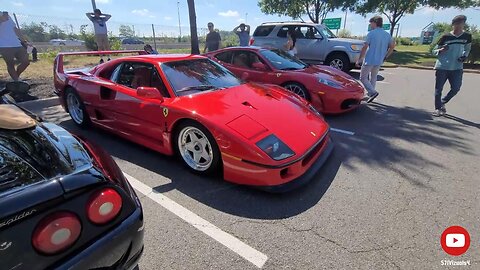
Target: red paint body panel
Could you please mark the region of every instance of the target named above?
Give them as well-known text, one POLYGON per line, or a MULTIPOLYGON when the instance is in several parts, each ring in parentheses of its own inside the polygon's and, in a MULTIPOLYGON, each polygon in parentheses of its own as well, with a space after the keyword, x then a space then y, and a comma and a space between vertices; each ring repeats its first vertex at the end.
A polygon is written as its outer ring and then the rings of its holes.
POLYGON ((56 93, 60 96, 64 107, 64 92, 67 87, 73 87, 82 99, 93 124, 132 141, 167 155, 174 154, 172 142, 176 125, 182 120, 189 119, 197 121, 208 129, 212 134, 221 151, 224 168, 224 178, 231 182, 256 186, 274 186, 286 183, 303 175, 317 158, 322 155, 328 136, 329 127, 323 118, 310 109, 307 102, 292 95, 280 87, 249 83, 221 90, 204 92, 188 96, 176 97, 160 66, 164 62, 205 58, 201 56, 183 55, 152 55, 120 58, 95 67, 87 72, 63 72, 58 56, 56 62, 55 83, 56 93), (137 95, 135 90, 115 83, 106 78, 102 78, 102 72, 124 61, 133 61, 153 64, 164 82, 171 97, 164 97, 163 101, 144 98, 137 95), (256 146, 257 142, 273 133, 296 153, 292 157, 279 161, 274 160, 256 146), (169 112, 164 115, 164 108, 169 112))
POLYGON ((350 75, 343 72, 327 66, 311 66, 302 70, 278 70, 265 58, 259 52, 266 49, 256 47, 232 47, 205 54, 209 58, 221 64, 239 77, 243 77, 248 73, 248 81, 270 84, 283 85, 289 82, 295 82, 304 86, 309 92, 311 99, 309 100, 316 109, 325 114, 337 114, 346 112, 357 108, 364 96, 364 87, 350 75), (257 70, 245 67, 241 67, 220 61, 215 56, 221 53, 230 51, 249 51, 255 53, 260 60, 267 65, 268 70, 264 71, 257 70), (341 90, 319 83, 319 78, 327 79, 335 82, 341 85, 341 90), (350 101, 354 105, 346 106, 350 101))

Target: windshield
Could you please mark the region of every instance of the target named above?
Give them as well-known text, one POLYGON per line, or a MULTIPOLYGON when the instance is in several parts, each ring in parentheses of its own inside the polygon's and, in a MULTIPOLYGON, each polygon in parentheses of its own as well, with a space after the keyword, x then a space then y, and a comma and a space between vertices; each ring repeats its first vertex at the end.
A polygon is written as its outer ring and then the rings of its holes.
POLYGON ((166 63, 161 65, 162 69, 171 85, 177 96, 182 96, 194 94, 197 94, 203 91, 227 88, 240 85, 242 82, 226 69, 208 59, 199 59, 195 60, 185 60, 166 63))
POLYGON ((283 70, 297 70, 306 68, 308 65, 301 61, 293 57, 287 53, 281 50, 277 49, 273 49, 271 50, 264 50, 260 51, 260 54, 270 62, 276 69, 283 70))
POLYGON ((335 34, 332 33, 329 28, 325 27, 321 27, 320 30, 320 31, 323 35, 324 36, 329 39, 332 38, 336 38, 335 34))

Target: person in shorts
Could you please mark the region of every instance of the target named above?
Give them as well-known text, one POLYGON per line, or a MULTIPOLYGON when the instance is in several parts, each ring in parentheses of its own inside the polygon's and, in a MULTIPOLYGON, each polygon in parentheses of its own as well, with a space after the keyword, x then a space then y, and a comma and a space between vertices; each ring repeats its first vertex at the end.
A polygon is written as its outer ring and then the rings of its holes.
POLYGON ((371 29, 367 36, 366 41, 361 51, 360 57, 356 63, 356 67, 361 67, 360 79, 368 93, 367 103, 373 102, 373 101, 379 94, 376 89, 377 76, 384 61, 392 54, 396 44, 390 34, 383 29, 383 18, 380 16, 374 16, 369 21, 371 29))
POLYGON ((7 66, 7 70, 11 78, 15 81, 19 81, 20 76, 30 64, 27 51, 23 44, 28 44, 28 42, 23 35, 20 30, 16 26, 12 19, 7 12, 3 11, 0 15, 0 54, 4 60, 7 66), (16 68, 15 64, 15 59, 20 63, 16 68))
MULTIPOLYGON (((111 17, 111 15, 107 14, 101 14, 103 13, 99 9, 95 9, 93 13, 86 13, 86 15, 89 19, 93 23, 94 27, 95 36, 98 49, 98 51, 106 51, 110 50, 109 42, 108 37, 108 33, 106 23, 111 17)), ((100 63, 103 63, 103 57, 100 61, 100 63)))

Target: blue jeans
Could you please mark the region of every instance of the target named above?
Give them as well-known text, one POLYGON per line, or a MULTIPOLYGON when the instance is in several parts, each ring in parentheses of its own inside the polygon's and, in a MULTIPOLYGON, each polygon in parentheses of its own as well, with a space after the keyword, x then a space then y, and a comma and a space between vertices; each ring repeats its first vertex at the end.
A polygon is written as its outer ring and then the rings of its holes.
POLYGON ((442 105, 447 103, 459 92, 462 85, 463 75, 463 70, 442 70, 438 69, 440 70, 436 70, 435 96, 435 109, 441 109, 442 105), (442 92, 445 84, 448 79, 451 89, 446 96, 442 98, 442 92))

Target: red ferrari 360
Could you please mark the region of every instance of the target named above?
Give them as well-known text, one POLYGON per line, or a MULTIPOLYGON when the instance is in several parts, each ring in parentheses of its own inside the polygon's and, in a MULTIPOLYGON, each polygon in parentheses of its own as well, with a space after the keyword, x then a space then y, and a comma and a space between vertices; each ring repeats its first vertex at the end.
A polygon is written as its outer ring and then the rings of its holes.
POLYGON ((364 96, 364 87, 350 75, 331 67, 323 66, 310 65, 303 62, 278 49, 271 49, 256 47, 235 47, 227 48, 206 54, 206 56, 219 63, 228 69, 237 76, 247 81, 279 85, 311 102, 316 109, 325 114, 337 114, 346 112, 354 109, 359 106, 364 96))
MULTIPOLYGON (((166 155, 178 154, 189 169, 200 174, 210 174, 221 171, 226 181, 277 191, 289 190, 308 181, 317 173, 333 149, 329 134, 329 126, 317 110, 306 101, 285 91, 282 87, 242 82, 225 68, 205 57, 190 55, 137 55, 119 58, 87 69, 64 70, 64 56, 69 55, 85 55, 98 53, 81 53, 60 53, 55 60, 55 91, 60 96, 63 107, 70 115, 74 123, 82 127, 92 124, 166 155)), ((119 52, 102 52, 108 55, 119 52)))

